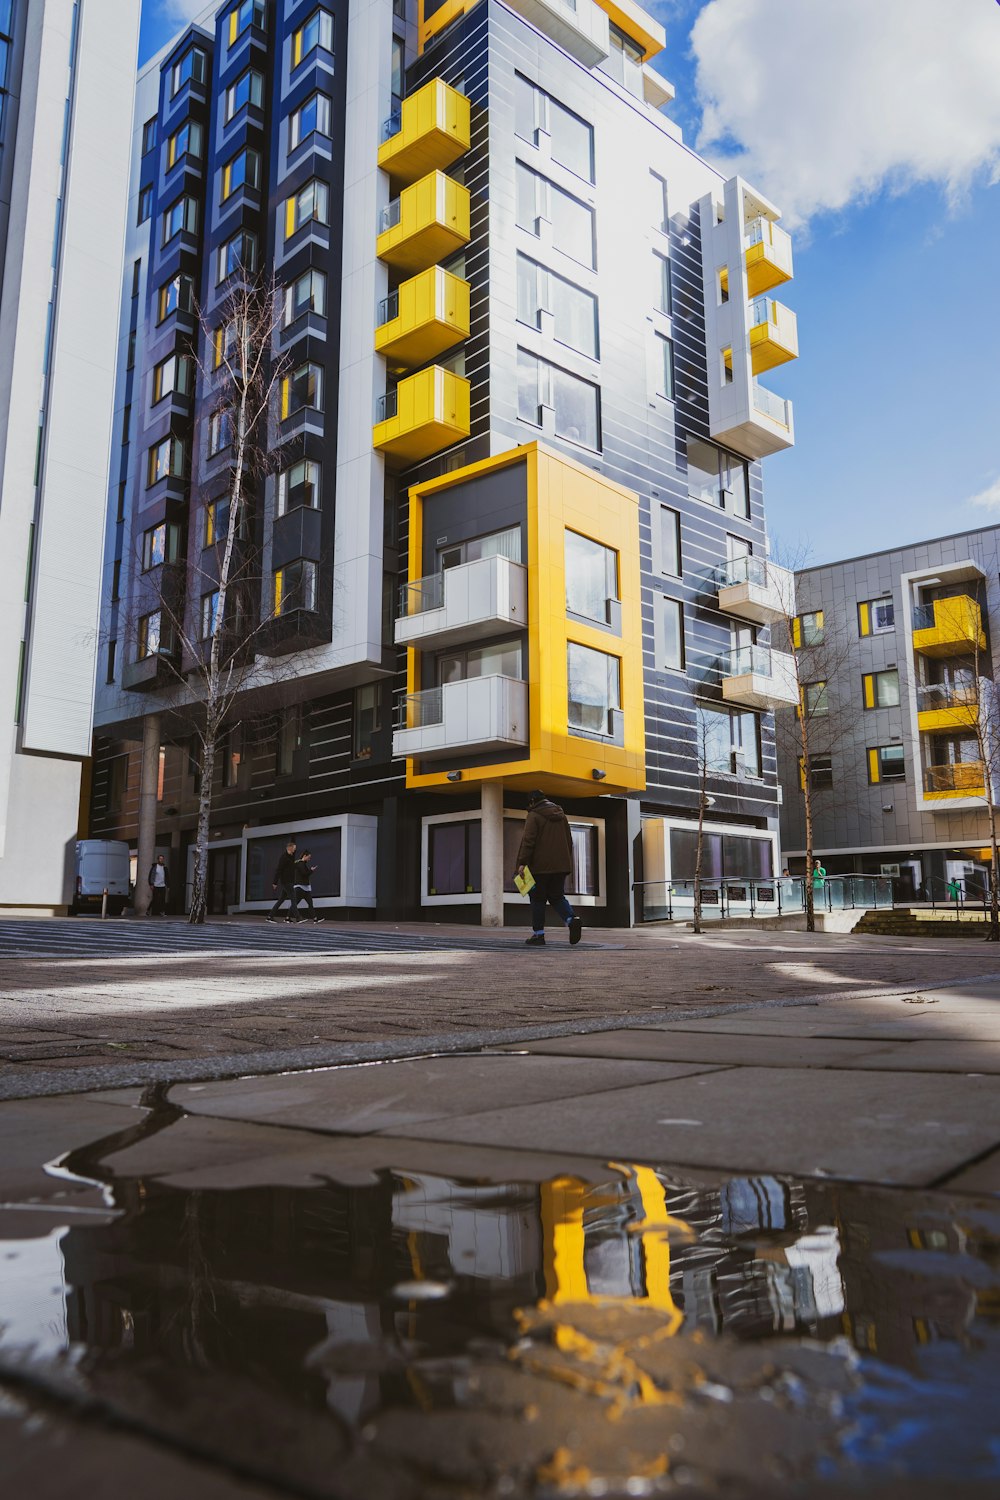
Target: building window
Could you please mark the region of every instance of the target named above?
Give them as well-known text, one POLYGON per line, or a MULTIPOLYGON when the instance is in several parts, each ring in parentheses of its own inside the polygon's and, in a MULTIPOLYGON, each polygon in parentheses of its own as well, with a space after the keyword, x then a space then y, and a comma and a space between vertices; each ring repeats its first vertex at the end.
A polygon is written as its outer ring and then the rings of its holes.
POLYGON ((211 639, 219 630, 221 623, 221 615, 219 605, 220 596, 218 590, 202 595, 201 606, 200 637, 203 641, 211 639))
POLYGON ((218 248, 217 283, 222 283, 230 276, 242 271, 251 275, 256 271, 258 242, 255 232, 243 230, 218 248))
POLYGON ((726 508, 743 517, 749 517, 749 491, 747 465, 744 460, 711 444, 689 436, 687 442, 688 492, 691 497, 721 508, 726 508))
POLYGON ((438 570, 443 571, 472 561, 499 556, 516 563, 521 563, 521 531, 518 525, 443 547, 438 550, 438 570))
POLYGON ((672 294, 671 265, 669 257, 654 253, 654 264, 656 275, 655 293, 657 310, 667 315, 672 314, 672 294))
POLYGON ((614 713, 621 708, 620 687, 620 662, 618 658, 569 641, 567 649, 568 691, 568 725, 570 730, 602 736, 611 736, 614 732, 614 713))
POLYGON ((159 288, 158 299, 158 322, 162 322, 174 312, 190 312, 194 308, 193 279, 189 275, 179 274, 159 288))
POLYGON ((154 367, 153 378, 153 405, 170 395, 174 394, 186 396, 191 393, 192 384, 193 362, 189 355, 172 355, 154 367))
POLYGON ((320 270, 311 269, 302 274, 290 285, 285 288, 284 319, 284 326, 289 327, 308 312, 322 317, 326 316, 326 274, 320 270))
POLYGON ((672 339, 658 333, 655 336, 657 363, 657 393, 669 399, 674 399, 674 348, 672 339))
POLYGON ((891 745, 868 749, 868 777, 871 785, 886 781, 905 781, 906 773, 904 749, 902 745, 891 745))
POLYGON ((125 518, 127 491, 127 482, 124 481, 119 483, 118 488, 116 514, 116 523, 119 524, 123 522, 125 518))
POLYGON ((518 397, 518 415, 521 420, 540 428, 543 424, 543 407, 550 407, 554 413, 554 430, 557 436, 595 451, 600 451, 599 391, 596 386, 520 348, 517 353, 518 397))
POLYGON ((643 73, 643 50, 613 24, 609 26, 609 54, 599 65, 601 70, 618 82, 631 94, 640 99, 644 97, 643 73))
POLYGON ((318 508, 320 503, 320 489, 321 469, 319 464, 312 460, 301 460, 280 473, 278 477, 276 514, 281 516, 297 508, 318 508))
POLYGON ((794 619, 792 624, 793 646, 797 648, 818 645, 823 643, 825 630, 824 621, 824 612, 820 610, 801 614, 794 619))
POLYGON ((110 684, 115 681, 116 671, 117 641, 112 639, 108 644, 107 657, 106 682, 110 684))
POLYGON ((650 171, 652 212, 651 216, 653 227, 665 234, 669 230, 668 188, 666 179, 655 172, 650 171))
POLYGON ((329 96, 321 92, 315 92, 305 100, 303 104, 289 116, 289 151, 294 150, 313 133, 326 137, 331 137, 332 104, 329 96))
POLYGON ((175 524, 163 522, 143 533, 142 544, 142 571, 146 572, 165 563, 172 563, 177 560, 179 553, 179 527, 175 524))
POLYGON ((549 137, 551 158, 590 184, 594 182, 593 127, 566 108, 554 98, 519 74, 515 78, 515 131, 519 137, 537 146, 540 131, 549 137))
POLYGON ((316 607, 316 563, 308 560, 295 560, 274 573, 274 615, 280 617, 298 610, 314 611, 316 607))
POLYGON ((231 414, 228 409, 222 409, 210 414, 207 426, 207 449, 209 457, 213 457, 232 445, 233 435, 231 414))
POLYGON ((659 572, 676 577, 682 577, 680 514, 671 508, 661 504, 659 508, 659 572))
POLYGON ((437 675, 439 686, 476 678, 497 675, 516 680, 523 680, 521 644, 515 640, 495 644, 444 653, 437 660, 437 675))
POLYGON ((244 738, 242 725, 238 724, 230 728, 225 735, 223 759, 223 786, 227 789, 237 788, 244 751, 244 738))
POLYGON ((381 714, 382 684, 376 683, 356 688, 354 698, 354 738, 353 753, 355 759, 371 759, 374 738, 381 728, 381 714))
POLYGON ((565 550, 566 608, 568 613, 604 624, 612 621, 612 605, 620 600, 618 553, 613 549, 567 528, 565 532, 565 550))
POLYGON ((322 9, 318 9, 293 33, 292 52, 292 66, 296 67, 317 47, 333 53, 333 19, 330 13, 322 9))
POLYGON ((147 185, 140 188, 138 197, 137 224, 141 225, 150 219, 152 210, 153 192, 152 185, 147 185))
POLYGON ((240 110, 249 105, 259 109, 262 105, 263 95, 263 76, 254 69, 248 69, 226 90, 226 102, 225 115, 226 123, 230 122, 240 110))
POLYGON ((865 709, 896 707, 900 704, 899 670, 888 670, 863 675, 863 691, 864 705, 865 709))
POLYGON ((174 436, 169 436, 157 444, 150 448, 148 453, 147 486, 151 486, 165 478, 182 478, 185 471, 185 444, 181 439, 174 436))
POLYGON ((160 611, 155 611, 139 619, 138 628, 137 656, 140 661, 159 654, 170 654, 172 650, 172 632, 169 624, 163 625, 160 611))
POLYGON ((122 559, 115 559, 113 562, 111 587, 111 600, 112 604, 120 602, 121 594, 120 590, 121 586, 121 579, 122 559))
POLYGON ((542 313, 550 313, 553 320, 552 332, 555 340, 592 358, 598 358, 598 304, 595 296, 520 253, 517 257, 517 276, 518 320, 536 329, 542 327, 542 313))
POLYGON ((107 773, 105 809, 108 814, 119 814, 122 810, 127 789, 129 760, 129 756, 126 754, 113 757, 107 764, 107 773))
POLYGON ((188 120, 168 138, 167 167, 171 168, 186 155, 194 159, 201 159, 203 152, 203 132, 201 124, 195 121, 188 120))
POLYGON ((230 508, 230 497, 226 495, 209 502, 204 508, 204 517, 203 546, 209 547, 225 539, 228 532, 230 508))
POLYGON ((890 596, 858 603, 859 636, 864 637, 875 634, 890 632, 894 630, 894 602, 890 596))
POLYGON ((248 148, 241 151, 222 168, 222 201, 225 201, 241 188, 245 187, 256 190, 260 184, 260 157, 257 151, 248 148))
POLYGON ((828 684, 824 679, 801 684, 801 698, 802 710, 808 718, 826 715, 829 711, 828 684))
POLYGON ((238 330, 235 322, 220 325, 214 330, 212 338, 213 362, 213 369, 217 370, 230 361, 237 347, 238 337, 238 330))
POLYGON ((684 637, 684 613, 683 606, 679 601, 666 597, 661 597, 659 602, 660 606, 660 669, 684 670, 685 664, 684 637))
POLYGON ((811 789, 817 790, 834 785, 832 757, 827 755, 809 757, 807 762, 803 757, 799 756, 799 772, 800 786, 804 791, 806 783, 806 775, 805 768, 808 763, 808 778, 811 789))
POLYGON ((740 772, 753 777, 760 777, 760 729, 759 716, 753 712, 710 708, 699 704, 697 711, 697 760, 709 773, 736 774, 740 772))
POLYGON ((131 415, 131 405, 130 403, 123 406, 122 421, 122 430, 121 443, 122 447, 128 446, 129 440, 131 415))
POLYGON ((315 222, 322 225, 329 224, 329 191, 327 185, 317 179, 313 179, 285 202, 285 238, 289 238, 308 223, 315 222))
POLYGON ((127 361, 126 370, 132 370, 135 366, 135 359, 137 340, 137 329, 132 329, 129 334, 127 349, 127 361))
POLYGON ((280 385, 280 417, 284 420, 302 410, 308 409, 322 411, 322 370, 317 364, 305 363, 289 374, 282 377, 280 385))
POLYGON ((173 66, 171 76, 171 97, 175 96, 186 83, 204 84, 207 75, 206 54, 198 47, 191 49, 173 66))
POLYGON ((163 213, 162 222, 161 245, 165 246, 183 231, 191 235, 196 235, 198 224, 198 207, 197 200, 189 196, 181 196, 163 213))
POLYGON ((134 298, 138 297, 140 288, 142 262, 141 258, 137 258, 133 264, 132 289, 131 295, 134 298))
POLYGON ((428 824, 428 847, 427 891, 430 896, 454 895, 475 893, 481 889, 481 819, 475 819, 428 824))
POLYGON ((229 15, 229 45, 232 46, 252 25, 263 30, 265 18, 265 0, 242 0, 229 15))
POLYGON ((282 715, 277 734, 275 771, 278 776, 291 776, 295 770, 295 756, 302 739, 302 716, 300 707, 296 705, 285 710, 282 715))
POLYGON ((144 158, 154 149, 156 142, 158 120, 155 116, 145 122, 142 129, 141 148, 141 153, 144 158))
POLYGON ((592 269, 595 267, 594 230, 594 213, 589 207, 542 176, 518 162, 516 168, 517 203, 516 220, 518 226, 536 238, 540 236, 540 218, 550 221, 553 248, 592 269))

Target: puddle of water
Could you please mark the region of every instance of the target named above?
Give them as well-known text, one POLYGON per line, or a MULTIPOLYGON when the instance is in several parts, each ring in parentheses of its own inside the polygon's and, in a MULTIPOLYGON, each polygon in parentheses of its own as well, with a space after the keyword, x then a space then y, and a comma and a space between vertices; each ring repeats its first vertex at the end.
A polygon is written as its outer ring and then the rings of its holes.
POLYGON ((975 1200, 758 1175, 701 1186, 650 1167, 613 1163, 599 1181, 565 1175, 540 1183, 461 1180, 387 1167, 364 1186, 181 1191, 144 1178, 108 1178, 116 1219, 100 1225, 76 1222, 43 1238, 0 1242, 0 1363, 29 1356, 39 1379, 73 1385, 115 1418, 301 1494, 387 1497, 656 1495, 686 1488, 731 1494, 752 1483, 771 1493, 823 1478, 886 1486, 899 1477, 987 1480, 1000 1476, 995 1394, 1000 1387, 1000 1206, 975 1200))

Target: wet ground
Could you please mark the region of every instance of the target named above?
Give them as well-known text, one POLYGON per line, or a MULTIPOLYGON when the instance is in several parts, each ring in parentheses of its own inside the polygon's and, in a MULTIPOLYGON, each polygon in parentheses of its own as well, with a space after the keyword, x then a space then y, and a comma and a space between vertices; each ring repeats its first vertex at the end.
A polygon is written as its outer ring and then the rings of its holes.
MULTIPOLYGON (((138 1493, 202 1496, 410 1497, 867 1494, 996 1495, 1000 1481, 1000 1198, 761 1171, 721 1172, 536 1151, 357 1135, 362 1096, 401 1110, 417 1063, 278 1079, 19 1105, 22 1151, 0 1213, 0 1464, 15 1494, 113 1496, 138 1493), (351 1132, 304 1133, 293 1120, 334 1084, 351 1132), (113 1442, 114 1464, 75 1465, 81 1431, 113 1442), (271 1124, 233 1121, 250 1095, 271 1124), (40 1487, 37 1443, 56 1459, 40 1487), (73 1148, 45 1159, 41 1147, 62 1136, 73 1148)), ((546 1094, 553 1092, 552 1059, 493 1058, 471 1062, 488 1110, 489 1072, 542 1064, 546 1094)))

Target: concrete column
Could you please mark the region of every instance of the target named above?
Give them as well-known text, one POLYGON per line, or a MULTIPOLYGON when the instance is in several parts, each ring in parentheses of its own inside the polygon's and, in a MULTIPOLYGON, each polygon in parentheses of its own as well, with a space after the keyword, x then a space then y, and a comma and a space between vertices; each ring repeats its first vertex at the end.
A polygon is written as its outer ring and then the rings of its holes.
POLYGON ((146 915, 152 897, 147 882, 148 872, 155 858, 157 807, 157 792, 159 769, 160 731, 160 715, 151 714, 144 717, 139 800, 136 882, 134 905, 136 915, 146 915))
POLYGON ((503 782, 483 782, 481 792, 482 832, 481 845, 481 926, 486 927, 503 927, 504 919, 503 789, 503 782))

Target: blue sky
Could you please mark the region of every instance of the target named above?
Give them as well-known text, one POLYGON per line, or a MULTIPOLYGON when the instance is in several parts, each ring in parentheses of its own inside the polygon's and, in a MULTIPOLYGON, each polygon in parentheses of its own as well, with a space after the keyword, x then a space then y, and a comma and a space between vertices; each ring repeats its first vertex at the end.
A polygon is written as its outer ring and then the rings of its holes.
MULTIPOLYGON (((1000 11, 997 0, 961 0, 961 20, 936 0, 738 0, 651 0, 667 31, 667 49, 656 63, 678 88, 671 115, 683 126, 686 140, 727 171, 740 170, 783 209, 795 242, 795 279, 780 295, 799 314, 800 360, 770 373, 767 383, 795 402, 796 447, 764 463, 769 526, 777 549, 815 563, 993 522, 1000 518, 1000 282, 996 270, 1000 223, 1000 11)), ((151 56, 200 5, 196 0, 143 0, 140 62, 151 56)))

